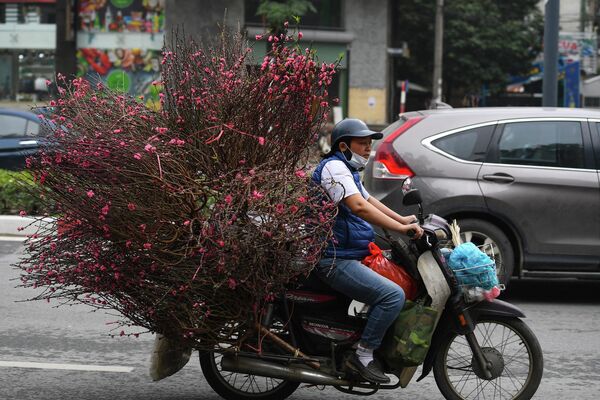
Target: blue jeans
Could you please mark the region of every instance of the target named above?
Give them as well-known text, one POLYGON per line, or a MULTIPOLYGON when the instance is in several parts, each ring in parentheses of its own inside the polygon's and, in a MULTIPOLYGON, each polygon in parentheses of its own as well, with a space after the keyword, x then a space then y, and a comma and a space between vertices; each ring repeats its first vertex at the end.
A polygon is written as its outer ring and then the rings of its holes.
POLYGON ((367 323, 361 337, 361 346, 376 350, 380 345, 387 329, 394 321, 403 307, 405 300, 404 290, 397 284, 373 271, 358 260, 352 260, 324 258, 314 270, 320 278, 336 290, 353 299, 369 305, 370 306, 367 323))

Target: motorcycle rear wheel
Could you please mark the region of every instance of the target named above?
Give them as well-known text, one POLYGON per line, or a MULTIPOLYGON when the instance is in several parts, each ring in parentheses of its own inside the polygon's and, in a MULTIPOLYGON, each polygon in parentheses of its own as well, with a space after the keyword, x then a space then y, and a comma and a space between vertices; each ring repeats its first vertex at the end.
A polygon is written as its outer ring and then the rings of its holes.
POLYGON ((436 356, 433 369, 436 382, 441 393, 447 400, 492 399, 528 400, 534 395, 541 381, 543 373, 543 355, 538 340, 528 326, 518 318, 499 318, 483 317, 476 322, 475 335, 480 346, 486 355, 494 363, 494 376, 492 380, 485 379, 479 371, 465 337, 460 335, 452 334, 443 343, 436 356))
POLYGON ((220 360, 223 354, 212 352, 200 353, 200 365, 205 378, 208 383, 214 391, 226 400, 243 400, 247 399, 258 400, 281 400, 286 398, 292 394, 298 387, 301 383, 267 377, 223 371, 220 366, 220 360))
MULTIPOLYGON (((283 400, 292 394, 298 387, 300 383, 263 376, 231 372, 222 370, 220 362, 224 354, 216 352, 200 352, 200 364, 204 377, 214 391, 226 400, 283 400)), ((276 317, 270 328, 271 331, 285 339, 289 333, 287 326, 282 322, 281 318, 276 317)), ((267 338, 262 341, 262 348, 268 352, 279 353, 282 351, 267 338)))

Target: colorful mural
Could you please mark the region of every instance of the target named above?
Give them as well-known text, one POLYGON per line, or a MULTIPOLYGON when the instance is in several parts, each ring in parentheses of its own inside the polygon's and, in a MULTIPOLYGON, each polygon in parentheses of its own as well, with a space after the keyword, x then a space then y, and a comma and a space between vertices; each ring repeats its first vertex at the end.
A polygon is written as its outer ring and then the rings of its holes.
POLYGON ((158 92, 152 82, 160 78, 160 51, 136 49, 118 49, 104 50, 89 48, 84 48, 77 51, 78 65, 78 76, 82 76, 91 81, 96 81, 100 79, 106 83, 110 89, 136 95, 143 95, 148 104, 154 106, 153 102, 158 102, 158 92))
POLYGON ((86 32, 143 32, 151 34, 164 31, 164 14, 165 0, 83 0, 79 2, 79 10, 78 10, 80 25, 79 29, 86 32))
POLYGON ((82 76, 91 81, 103 80, 112 90, 124 92, 136 96, 143 95, 148 105, 155 106, 158 102, 157 88, 151 83, 160 78, 160 51, 155 48, 150 49, 132 48, 123 48, 123 35, 147 35, 163 34, 164 28, 165 0, 82 0, 78 2, 79 31, 89 33, 91 38, 100 36, 104 37, 103 43, 107 48, 84 47, 79 49, 77 53, 78 65, 78 76, 82 76))

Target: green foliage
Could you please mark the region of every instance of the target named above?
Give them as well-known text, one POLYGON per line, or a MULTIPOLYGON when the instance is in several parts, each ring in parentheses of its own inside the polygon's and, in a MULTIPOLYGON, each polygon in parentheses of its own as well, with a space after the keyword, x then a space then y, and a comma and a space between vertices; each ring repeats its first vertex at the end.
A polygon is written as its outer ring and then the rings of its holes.
MULTIPOLYGON (((449 96, 477 92, 483 83, 494 89, 500 89, 509 75, 523 74, 531 68, 531 64, 541 49, 543 30, 543 19, 537 6, 538 0, 445 0, 443 77, 445 85, 445 93, 449 96)), ((408 0, 399 5, 398 37, 408 42, 412 58, 400 60, 400 68, 409 78, 424 84, 430 83, 432 78, 435 17, 435 1, 427 0, 408 0)))
POLYGON ((5 214, 17 214, 22 210, 28 214, 37 215, 42 209, 42 205, 38 196, 33 194, 37 184, 33 180, 31 173, 27 171, 15 172, 0 169, 0 213, 5 214))
POLYGON ((283 28, 284 23, 287 21, 292 21, 299 22, 299 18, 309 12, 316 12, 316 9, 310 0, 291 0, 281 1, 261 0, 260 4, 257 10, 257 15, 264 17, 272 32, 280 32, 283 28))

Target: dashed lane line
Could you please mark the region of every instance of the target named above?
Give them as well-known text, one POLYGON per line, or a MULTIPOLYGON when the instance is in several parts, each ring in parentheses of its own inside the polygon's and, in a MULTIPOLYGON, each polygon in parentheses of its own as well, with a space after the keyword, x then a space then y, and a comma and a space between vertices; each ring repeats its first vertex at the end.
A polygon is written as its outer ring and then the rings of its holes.
POLYGON ((71 370, 76 371, 99 372, 112 372, 129 373, 133 371, 133 367, 102 365, 71 364, 50 363, 30 362, 5 361, 0 361, 0 367, 17 368, 43 369, 52 370, 71 370))

